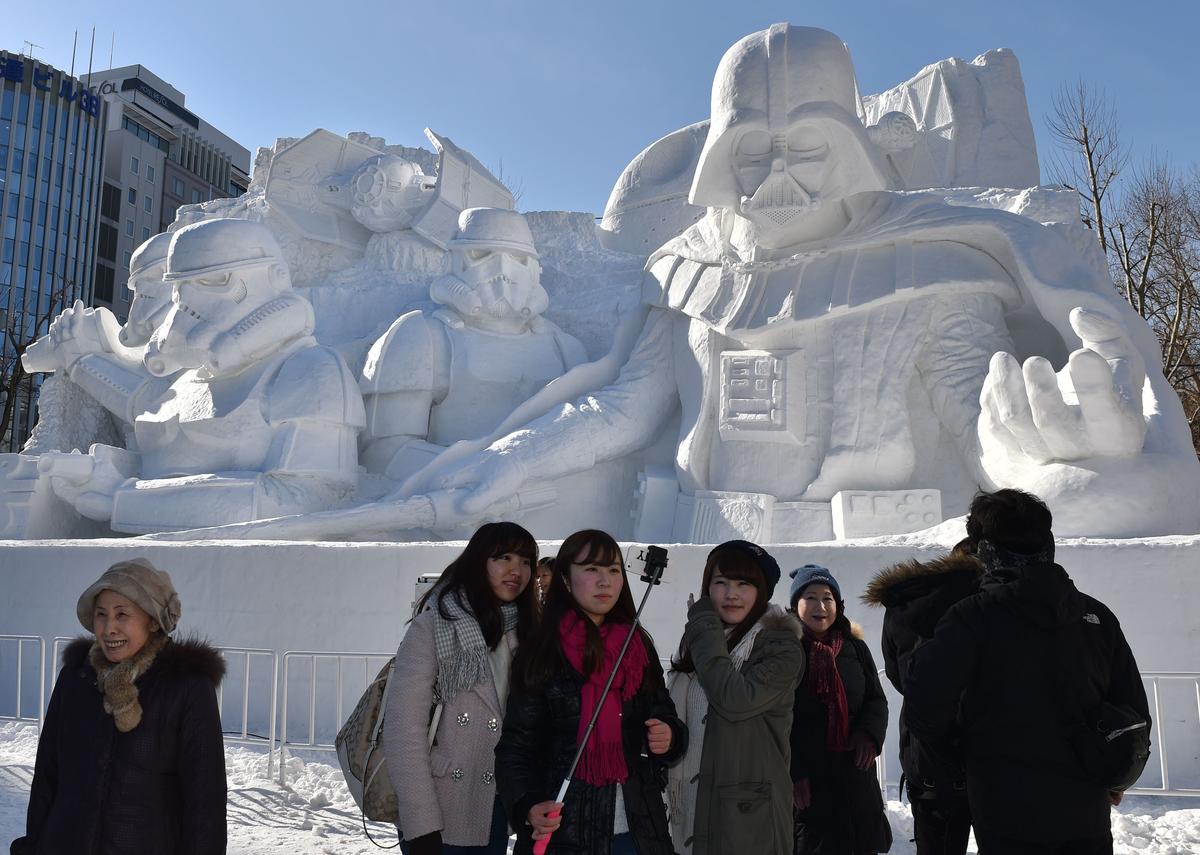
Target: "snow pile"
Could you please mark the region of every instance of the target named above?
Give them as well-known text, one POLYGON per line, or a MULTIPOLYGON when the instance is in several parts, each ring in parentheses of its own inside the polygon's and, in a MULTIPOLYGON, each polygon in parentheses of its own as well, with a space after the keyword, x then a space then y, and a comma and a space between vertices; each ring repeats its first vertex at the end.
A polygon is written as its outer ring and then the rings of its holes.
MULTIPOLYGON (((317 760, 287 759, 287 786, 267 778, 267 756, 262 750, 227 745, 226 764, 229 791, 228 818, 229 855, 360 855, 377 851, 363 833, 359 813, 336 766, 317 760)), ((1189 855, 1200 850, 1200 809, 1177 809, 1182 800, 1130 797, 1114 812, 1113 827, 1116 854, 1189 855)), ((27 724, 0 724, 0 845, 22 834, 37 742, 37 728, 27 724)), ((913 855, 911 810, 896 800, 886 803, 895 839, 891 852, 895 855, 913 855)), ((388 826, 372 823, 372 834, 384 845, 395 841, 395 832, 388 826)), ((972 842, 969 852, 977 851, 972 842)))

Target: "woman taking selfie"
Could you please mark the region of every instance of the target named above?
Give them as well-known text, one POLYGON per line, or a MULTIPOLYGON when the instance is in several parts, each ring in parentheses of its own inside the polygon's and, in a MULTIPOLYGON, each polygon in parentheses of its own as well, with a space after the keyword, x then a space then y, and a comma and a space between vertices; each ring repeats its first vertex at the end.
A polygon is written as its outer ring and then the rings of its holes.
POLYGON ((402 851, 410 855, 441 855, 445 853, 505 854, 508 840, 507 822, 497 800, 493 753, 503 721, 513 654, 533 623, 536 608, 530 579, 538 548, 531 534, 513 522, 485 523, 475 532, 462 553, 445 570, 436 584, 418 601, 415 615, 397 652, 383 727, 384 756, 398 798, 402 851))
POLYGON ((796 853, 830 853, 834 855, 861 855, 889 850, 892 839, 874 766, 884 741, 888 719, 887 702, 871 653, 858 628, 847 619, 840 587, 828 569, 810 564, 793 571, 790 601, 803 630, 808 666, 804 680, 796 690, 792 743, 792 774, 796 812, 796 853))
POLYGON ((664 767, 686 750, 687 735, 670 701, 650 635, 638 627, 621 662, 616 661, 636 613, 619 546, 607 533, 588 529, 567 537, 556 557, 542 621, 530 641, 521 647, 515 660, 505 726, 495 753, 501 797, 517 837, 516 855, 532 852, 533 842, 551 834, 550 855, 673 855, 660 784, 664 767), (595 710, 600 710, 563 804, 553 801, 595 710), (600 704, 601 691, 615 669, 611 690, 600 704))
POLYGON ((764 549, 746 541, 729 541, 713 549, 706 562, 699 599, 690 605, 681 651, 672 665, 671 697, 684 715, 691 738, 686 758, 670 772, 671 829, 676 850, 684 855, 790 855, 792 848, 792 817, 789 745, 794 691, 805 664, 797 623, 769 600, 781 573, 777 563, 764 549))
POLYGON ((182 609, 169 575, 138 558, 114 564, 80 596, 76 606, 79 621, 94 637, 76 639, 68 645, 40 735, 27 816, 26 835, 12 843, 12 855, 82 855, 86 854, 222 855, 226 850, 226 783, 221 725, 216 690, 226 670, 220 653, 202 641, 171 639, 182 609))

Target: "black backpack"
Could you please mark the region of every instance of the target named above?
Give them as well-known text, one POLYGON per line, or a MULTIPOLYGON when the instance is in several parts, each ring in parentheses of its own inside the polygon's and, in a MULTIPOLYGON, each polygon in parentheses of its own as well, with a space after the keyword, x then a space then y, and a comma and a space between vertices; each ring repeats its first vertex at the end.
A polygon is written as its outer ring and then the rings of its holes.
POLYGON ((1061 712, 1070 742, 1085 773, 1096 782, 1111 791, 1123 791, 1133 786, 1141 775, 1150 755, 1150 722, 1147 716, 1128 705, 1103 698, 1096 705, 1085 707, 1081 699, 1087 696, 1081 680, 1085 670, 1078 666, 1087 654, 1084 623, 1098 623, 1095 614, 1085 614, 1077 627, 1067 627, 1060 638, 1064 679, 1059 679, 1061 712), (1068 661, 1066 653, 1074 653, 1075 661, 1068 661))

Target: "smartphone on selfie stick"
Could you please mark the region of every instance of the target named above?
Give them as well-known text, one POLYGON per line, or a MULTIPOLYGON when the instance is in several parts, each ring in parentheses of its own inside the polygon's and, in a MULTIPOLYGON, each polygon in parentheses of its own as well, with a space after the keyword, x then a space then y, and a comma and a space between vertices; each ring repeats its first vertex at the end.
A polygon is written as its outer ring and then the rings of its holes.
MULTIPOLYGON (((661 583, 661 577, 668 563, 667 549, 653 545, 645 547, 635 546, 629 549, 626 566, 633 561, 643 562, 643 571, 640 578, 647 586, 627 635, 618 654, 609 677, 604 687, 566 775, 555 798, 556 802, 563 803, 575 771, 624 656, 639 625, 641 616, 653 588, 661 583)), ((552 838, 552 834, 534 842, 533 855, 544 855, 552 838)), ((557 811, 549 816, 559 816, 557 811)))

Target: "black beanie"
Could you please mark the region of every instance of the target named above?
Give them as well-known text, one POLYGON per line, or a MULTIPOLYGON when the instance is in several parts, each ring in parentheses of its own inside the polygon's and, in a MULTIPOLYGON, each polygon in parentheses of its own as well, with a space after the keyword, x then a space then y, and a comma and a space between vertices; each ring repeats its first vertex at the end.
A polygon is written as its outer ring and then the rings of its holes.
POLYGON ((752 558, 760 569, 766 582, 768 598, 771 595, 781 576, 781 570, 775 559, 762 547, 745 540, 731 540, 716 546, 709 554, 709 560, 716 553, 727 550, 740 552, 752 558))

